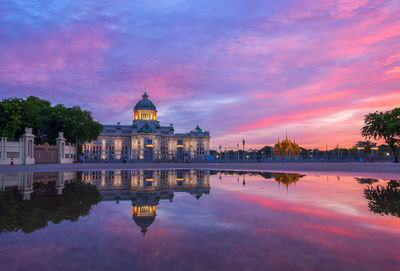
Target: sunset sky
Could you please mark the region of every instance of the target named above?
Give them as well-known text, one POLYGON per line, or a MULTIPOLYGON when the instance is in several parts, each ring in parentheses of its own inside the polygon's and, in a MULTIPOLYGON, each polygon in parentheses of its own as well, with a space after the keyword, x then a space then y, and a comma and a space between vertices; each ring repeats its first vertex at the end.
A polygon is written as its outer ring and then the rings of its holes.
POLYGON ((339 0, 335 1, 315 0, 305 1, 211 0, 82 1, 13 1, 3 0, 0 7, 0 98, 36 96, 50 100, 53 104, 78 105, 91 111, 95 119, 107 124, 119 121, 124 124, 132 123, 132 109, 143 93, 146 85, 149 97, 157 107, 159 120, 163 126, 173 122, 176 132, 186 132, 197 125, 211 132, 211 147, 233 148, 244 138, 250 148, 273 144, 286 133, 303 147, 318 147, 351 146, 359 139, 364 114, 377 110, 386 110, 400 106, 400 1, 339 0))

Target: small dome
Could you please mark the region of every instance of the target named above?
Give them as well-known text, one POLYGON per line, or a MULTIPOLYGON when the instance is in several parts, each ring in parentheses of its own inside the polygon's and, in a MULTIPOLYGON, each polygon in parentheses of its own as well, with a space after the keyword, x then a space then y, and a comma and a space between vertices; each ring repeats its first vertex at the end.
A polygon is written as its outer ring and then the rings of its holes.
POLYGON ((135 105, 134 110, 152 110, 156 111, 156 107, 155 106, 148 98, 148 96, 146 92, 143 95, 141 100, 135 105))
POLYGON ((197 133, 201 133, 205 131, 202 129, 197 125, 195 129, 191 130, 197 133))

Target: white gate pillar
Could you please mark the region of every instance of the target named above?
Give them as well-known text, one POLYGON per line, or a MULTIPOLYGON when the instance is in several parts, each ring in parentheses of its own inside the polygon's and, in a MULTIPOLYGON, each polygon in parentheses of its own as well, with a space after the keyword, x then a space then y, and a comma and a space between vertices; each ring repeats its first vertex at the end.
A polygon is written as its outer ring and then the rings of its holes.
POLYGON ((34 154, 34 140, 35 136, 32 133, 32 128, 25 128, 25 133, 22 137, 22 148, 20 156, 22 163, 27 165, 28 164, 33 164, 35 163, 34 154))
POLYGON ((64 163, 65 155, 65 144, 66 140, 63 136, 63 132, 59 132, 59 135, 57 139, 56 138, 56 142, 58 149, 58 163, 64 163))

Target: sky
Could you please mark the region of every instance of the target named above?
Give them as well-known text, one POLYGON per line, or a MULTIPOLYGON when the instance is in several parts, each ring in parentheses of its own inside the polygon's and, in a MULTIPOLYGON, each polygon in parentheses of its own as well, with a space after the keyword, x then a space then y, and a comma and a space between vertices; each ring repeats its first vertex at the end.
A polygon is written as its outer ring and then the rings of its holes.
POLYGON ((248 148, 273 144, 287 134, 303 147, 335 148, 337 144, 347 147, 362 139, 360 133, 364 115, 377 110, 387 110, 400 106, 400 0, 379 1, 355 0, 264 1, 254 0, 185 0, 107 1, 103 0, 87 1, 15 1, 3 0, 0 5, 0 98, 36 96, 49 100, 54 104, 77 105, 92 112, 94 119, 106 124, 117 123, 130 124, 133 119, 132 110, 145 90, 157 107, 159 120, 163 126, 173 123, 176 132, 185 132, 197 126, 210 131, 212 147, 233 148, 244 139, 248 148))

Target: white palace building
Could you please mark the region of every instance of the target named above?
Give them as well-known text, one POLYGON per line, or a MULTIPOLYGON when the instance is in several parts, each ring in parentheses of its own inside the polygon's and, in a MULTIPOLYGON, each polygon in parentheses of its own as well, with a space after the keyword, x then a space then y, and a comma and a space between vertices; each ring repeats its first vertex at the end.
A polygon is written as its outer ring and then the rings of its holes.
POLYGON ((209 154, 210 146, 210 138, 209 131, 202 130, 198 126, 187 133, 175 133, 172 123, 168 126, 161 126, 157 118, 157 111, 155 105, 148 99, 148 95, 144 93, 141 100, 135 105, 133 112, 133 121, 132 125, 121 125, 119 122, 115 125, 103 125, 103 130, 97 140, 84 144, 83 149, 84 156, 86 160, 97 160, 101 159, 118 160, 141 160, 147 162, 165 160, 183 161, 190 160, 205 160, 209 154))

